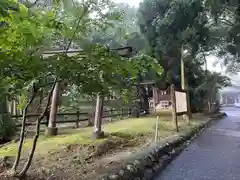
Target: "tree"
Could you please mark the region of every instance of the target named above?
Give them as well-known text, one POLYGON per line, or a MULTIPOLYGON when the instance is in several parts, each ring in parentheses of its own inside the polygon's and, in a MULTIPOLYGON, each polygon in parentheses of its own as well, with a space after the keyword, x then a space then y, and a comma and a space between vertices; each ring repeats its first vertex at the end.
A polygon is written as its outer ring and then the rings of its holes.
POLYGON ((211 12, 208 13, 209 17, 209 26, 211 26, 212 33, 210 34, 213 36, 214 44, 216 48, 215 50, 215 54, 220 57, 220 61, 223 65, 227 66, 227 71, 234 72, 234 73, 240 71, 239 60, 239 39, 238 35, 239 29, 240 6, 240 2, 237 0, 223 0, 219 1, 211 0, 206 0, 204 6, 206 11, 211 12))
POLYGON ((111 12, 115 14, 120 14, 119 19, 113 20, 114 26, 110 26, 103 31, 96 31, 90 32, 89 37, 89 41, 102 44, 111 48, 118 48, 122 46, 130 46, 132 47, 134 51, 138 52, 143 50, 145 46, 144 47, 145 43, 143 37, 141 36, 139 28, 137 24, 137 8, 133 7, 131 7, 127 4, 123 3, 116 4, 116 7, 111 10, 111 12))
MULTIPOLYGON (((154 0, 151 1, 145 1, 140 5, 139 14, 139 23, 141 31, 145 36, 148 42, 149 48, 149 53, 153 56, 158 59, 159 64, 164 67, 165 73, 162 78, 164 83, 166 84, 161 86, 168 86, 173 83, 177 85, 179 84, 179 80, 181 80, 181 86, 183 90, 187 86, 189 86, 187 81, 185 83, 185 78, 184 71, 185 71, 184 54, 183 55, 184 50, 189 50, 193 59, 199 47, 199 44, 203 41, 203 37, 205 37, 206 30, 205 26, 206 22, 205 14, 200 14, 202 11, 202 4, 199 0, 191 1, 174 1, 154 0), (180 73, 181 71, 181 79, 180 77, 180 73), (150 11, 152 13, 147 13, 150 11)), ((188 117, 191 118, 191 114, 189 110, 188 112, 188 117)), ((188 109, 190 108, 188 105, 188 109)))
POLYGON ((199 0, 191 1, 173 1, 155 0, 150 1, 145 1, 141 4, 139 12, 140 15, 139 20, 139 24, 141 28, 141 32, 144 34, 148 41, 150 53, 156 56, 165 69, 170 69, 174 72, 174 67, 181 67, 179 62, 181 55, 181 47, 183 50, 188 50, 188 53, 192 55, 192 57, 196 56, 201 46, 208 42, 209 36, 209 30, 207 26, 207 17, 203 9, 203 4, 199 0), (150 8, 152 14, 147 13, 150 8))
MULTIPOLYGON (((219 50, 224 48, 227 38, 226 33, 229 32, 229 24, 231 25, 233 10, 226 6, 226 1, 204 1, 194 0, 180 1, 153 0, 149 1, 144 1, 140 4, 138 21, 142 33, 145 37, 147 41, 149 55, 156 58, 165 71, 161 77, 161 83, 158 84, 159 87, 165 87, 173 83, 178 87, 187 85, 190 93, 192 109, 197 109, 196 104, 204 104, 204 102, 198 103, 202 97, 209 98, 209 103, 212 95, 209 90, 199 90, 198 86, 211 79, 207 68, 203 71, 202 66, 207 64, 206 60, 206 56, 211 53, 220 52, 219 50), (185 72, 186 82, 182 81, 184 78, 181 72, 185 72), (221 23, 217 26, 216 21, 219 19, 221 23), (218 8, 217 12, 214 8, 218 8), (223 16, 225 20, 221 20, 223 16), (198 100, 194 97, 199 97, 198 100)), ((221 79, 220 75, 217 76, 221 79)))
MULTIPOLYGON (((224 76, 219 73, 213 72, 213 73, 208 71, 207 74, 207 80, 202 83, 202 84, 198 86, 197 90, 204 91, 208 99, 208 110, 209 112, 213 112, 213 106, 212 108, 213 103, 217 100, 216 96, 220 89, 224 88, 222 87, 226 87, 230 85, 231 85, 230 79, 228 77, 224 76)), ((205 74, 206 76, 206 73, 205 74)))
POLYGON ((23 110, 23 115, 22 126, 19 144, 15 162, 12 169, 13 174, 21 178, 25 176, 31 164, 34 154, 40 131, 40 124, 46 113, 51 101, 51 97, 54 97, 52 92, 57 92, 56 87, 66 79, 69 85, 76 84, 79 88, 81 93, 91 95, 95 95, 99 93, 105 94, 114 87, 122 88, 122 82, 126 80, 133 82, 136 78, 137 73, 142 71, 147 66, 156 64, 154 61, 149 61, 143 66, 134 58, 127 58, 119 56, 116 52, 111 51, 101 45, 82 41, 87 32, 95 28, 101 30, 102 24, 107 24, 108 20, 113 18, 113 14, 103 12, 109 6, 103 1, 85 1, 84 4, 77 4, 74 13, 78 13, 78 16, 72 16, 71 13, 63 11, 59 14, 60 5, 55 6, 50 10, 35 9, 33 11, 20 3, 14 3, 18 8, 16 12, 12 12, 1 18, 1 20, 4 24, 0 31, 1 41, 0 39, 1 59, 1 83, 8 93, 16 94, 23 89, 26 89, 28 99, 23 110), (52 86, 48 93, 47 102, 42 113, 36 120, 36 133, 33 139, 33 144, 27 161, 20 172, 16 172, 21 155, 22 148, 25 130, 26 115, 29 107, 41 89, 47 86, 52 86), (52 56, 42 57, 43 46, 51 40, 50 46, 56 45, 58 39, 68 39, 67 43, 63 42, 63 46, 67 45, 62 53, 57 53, 52 56), (72 56, 68 56, 68 49, 75 44, 79 44, 82 50, 72 56), (120 79, 113 78, 116 73, 122 78, 120 79), (99 13, 94 17, 90 16, 95 12, 99 13))

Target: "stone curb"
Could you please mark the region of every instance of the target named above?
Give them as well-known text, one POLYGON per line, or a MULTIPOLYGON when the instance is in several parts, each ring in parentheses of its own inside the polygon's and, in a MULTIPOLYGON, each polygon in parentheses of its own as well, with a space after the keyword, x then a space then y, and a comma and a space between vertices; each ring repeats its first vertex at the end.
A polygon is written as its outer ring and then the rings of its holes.
POLYGON ((189 132, 181 136, 177 139, 167 143, 162 146, 156 144, 152 147, 150 152, 143 156, 139 158, 133 160, 120 170, 117 173, 108 175, 98 180, 151 180, 157 175, 163 171, 169 163, 185 149, 197 136, 201 132, 212 124, 217 120, 227 116, 224 112, 213 116, 208 119, 208 121, 194 128, 189 132))
POLYGON ((216 115, 210 116, 210 119, 214 119, 223 118, 227 116, 228 115, 224 112, 222 112, 216 115))

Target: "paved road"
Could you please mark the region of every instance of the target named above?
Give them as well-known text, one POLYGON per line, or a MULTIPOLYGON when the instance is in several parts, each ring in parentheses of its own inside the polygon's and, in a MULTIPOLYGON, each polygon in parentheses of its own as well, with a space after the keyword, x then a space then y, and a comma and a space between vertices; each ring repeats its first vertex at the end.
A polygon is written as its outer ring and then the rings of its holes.
POLYGON ((240 109, 234 108, 225 108, 224 110, 228 115, 228 117, 221 121, 220 121, 215 125, 205 130, 199 137, 168 166, 155 180, 240 180, 240 109))

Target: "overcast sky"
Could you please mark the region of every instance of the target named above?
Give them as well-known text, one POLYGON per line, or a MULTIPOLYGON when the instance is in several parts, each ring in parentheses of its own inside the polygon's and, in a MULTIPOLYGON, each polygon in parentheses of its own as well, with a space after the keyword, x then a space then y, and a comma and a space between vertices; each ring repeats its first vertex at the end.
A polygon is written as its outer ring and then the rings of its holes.
POLYGON ((115 0, 113 1, 118 2, 122 3, 120 2, 124 3, 122 2, 127 3, 132 6, 138 7, 139 4, 141 0, 115 0))

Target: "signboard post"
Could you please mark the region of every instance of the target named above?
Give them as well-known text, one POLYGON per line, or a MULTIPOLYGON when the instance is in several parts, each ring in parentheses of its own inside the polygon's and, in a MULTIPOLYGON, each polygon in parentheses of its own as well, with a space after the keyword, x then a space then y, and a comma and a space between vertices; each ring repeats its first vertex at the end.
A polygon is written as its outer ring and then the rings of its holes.
POLYGON ((173 84, 171 86, 171 92, 170 90, 171 94, 172 109, 172 119, 175 125, 177 133, 178 132, 179 132, 178 124, 177 115, 176 101, 175 92, 175 88, 173 84))
POLYGON ((171 94, 172 110, 172 118, 174 123, 176 127, 176 128, 177 133, 179 130, 177 116, 182 115, 184 115, 188 113, 188 106, 187 91, 185 90, 175 90, 175 88, 173 84, 171 86, 171 94))

